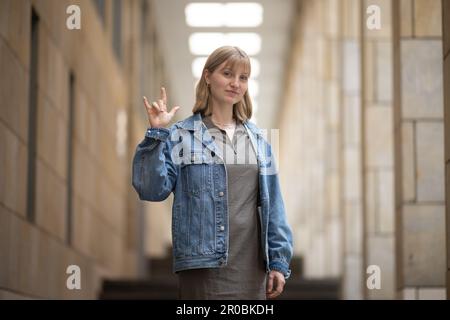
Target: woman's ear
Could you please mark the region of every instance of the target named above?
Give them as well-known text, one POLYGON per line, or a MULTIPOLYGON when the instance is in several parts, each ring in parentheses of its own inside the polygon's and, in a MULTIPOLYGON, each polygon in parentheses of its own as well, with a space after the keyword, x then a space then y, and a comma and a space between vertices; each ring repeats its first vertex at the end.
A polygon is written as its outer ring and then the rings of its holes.
POLYGON ((207 85, 209 84, 209 70, 205 69, 204 73, 204 77, 207 85))

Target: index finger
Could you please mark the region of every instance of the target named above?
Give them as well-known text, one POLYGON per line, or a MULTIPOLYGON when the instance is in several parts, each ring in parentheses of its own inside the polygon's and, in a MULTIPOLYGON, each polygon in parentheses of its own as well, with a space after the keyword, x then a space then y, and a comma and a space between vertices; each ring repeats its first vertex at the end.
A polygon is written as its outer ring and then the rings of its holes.
POLYGON ((163 100, 164 104, 167 104, 167 98, 166 91, 164 87, 161 87, 161 99, 163 100))

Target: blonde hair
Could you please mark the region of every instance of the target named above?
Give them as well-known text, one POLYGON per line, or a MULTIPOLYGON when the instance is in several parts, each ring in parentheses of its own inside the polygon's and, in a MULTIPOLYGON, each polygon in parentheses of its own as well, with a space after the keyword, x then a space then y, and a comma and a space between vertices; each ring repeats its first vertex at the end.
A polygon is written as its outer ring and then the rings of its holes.
MULTIPOLYGON (((205 77, 205 69, 212 73, 224 62, 227 61, 229 66, 233 69, 238 63, 243 64, 249 76, 251 69, 250 60, 247 54, 240 48, 233 46, 224 46, 218 48, 213 52, 209 56, 202 71, 202 75, 196 87, 196 101, 192 111, 194 113, 200 113, 206 116, 212 114, 212 106, 210 96, 211 95, 209 87, 207 85, 205 77)), ((233 118, 241 122, 243 122, 251 118, 252 112, 252 105, 248 90, 247 90, 244 95, 242 100, 233 105, 233 118)))

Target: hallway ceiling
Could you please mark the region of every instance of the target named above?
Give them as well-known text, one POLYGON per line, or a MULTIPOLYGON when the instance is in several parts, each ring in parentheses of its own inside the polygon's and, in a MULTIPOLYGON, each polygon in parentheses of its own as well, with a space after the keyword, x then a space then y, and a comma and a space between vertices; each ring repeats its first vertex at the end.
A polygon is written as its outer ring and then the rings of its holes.
MULTIPOLYGON (((294 9, 294 0, 270 0, 252 1, 259 3, 263 6, 263 22, 260 26, 252 28, 230 28, 222 27, 194 28, 186 25, 185 12, 186 5, 192 2, 213 2, 211 1, 162 0, 154 0, 158 38, 164 55, 168 79, 170 83, 171 92, 168 92, 169 98, 169 109, 174 105, 181 105, 179 113, 183 118, 191 114, 194 101, 194 86, 196 80, 192 74, 191 63, 197 56, 191 54, 188 43, 190 34, 194 32, 255 32, 261 35, 262 41, 261 50, 257 55, 253 56, 259 60, 261 70, 257 79, 259 87, 259 93, 256 98, 258 106, 256 116, 258 125, 262 128, 273 128, 277 126, 274 122, 277 118, 278 106, 282 92, 284 74, 289 48, 290 30, 294 9)), ((250 1, 212 1, 217 3, 238 2, 252 2, 250 1)))

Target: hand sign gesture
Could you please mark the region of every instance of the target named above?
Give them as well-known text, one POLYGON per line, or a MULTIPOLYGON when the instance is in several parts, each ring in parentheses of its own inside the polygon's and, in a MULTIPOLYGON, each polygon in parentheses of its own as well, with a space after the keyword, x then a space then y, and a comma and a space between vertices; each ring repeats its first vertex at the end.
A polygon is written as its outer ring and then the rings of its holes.
POLYGON ((153 102, 150 106, 146 97, 143 97, 150 125, 153 129, 155 127, 157 128, 166 127, 170 122, 172 118, 180 107, 178 106, 173 107, 171 111, 167 113, 167 97, 166 92, 164 87, 161 87, 161 98, 157 102, 153 102))

